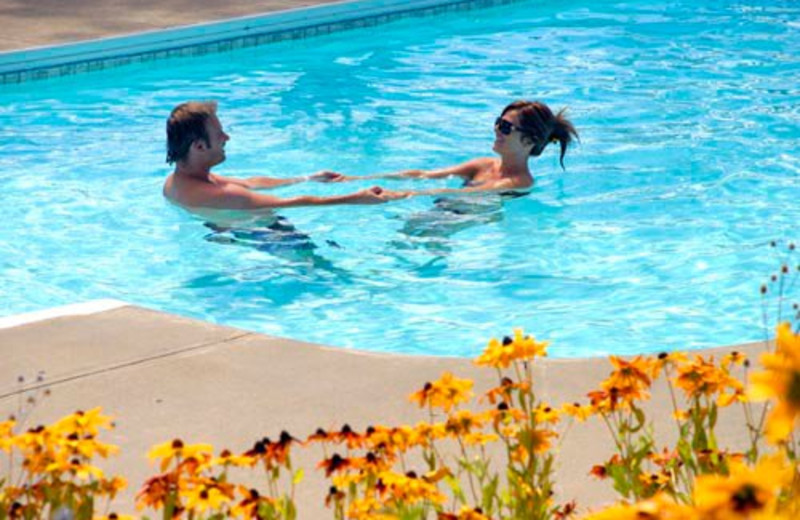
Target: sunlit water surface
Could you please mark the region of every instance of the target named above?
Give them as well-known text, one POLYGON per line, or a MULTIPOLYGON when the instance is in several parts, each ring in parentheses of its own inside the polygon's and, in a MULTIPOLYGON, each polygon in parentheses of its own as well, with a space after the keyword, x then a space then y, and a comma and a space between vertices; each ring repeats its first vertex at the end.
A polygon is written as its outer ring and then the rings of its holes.
MULTIPOLYGON (((795 237, 800 214, 800 4, 793 1, 529 2, 433 18, 411 19, 367 29, 201 57, 169 60, 0 89, 0 221, 0 316, 98 298, 117 298, 156 309, 289 338, 351 348, 436 355, 474 356, 490 337, 508 334, 515 326, 552 341, 551 356, 579 356, 715 346, 763 338, 759 287, 780 262, 767 243, 795 237), (506 103, 517 98, 542 99, 555 108, 566 106, 582 138, 560 171, 553 147, 531 164, 538 184, 530 196, 501 202, 488 197, 448 209, 426 197, 371 207, 328 207, 280 212, 317 247, 277 247, 257 231, 216 232, 164 202, 164 120, 174 104, 196 98, 217 100, 230 136, 228 159, 216 172, 233 176, 296 176, 325 168, 355 174, 443 166, 492 152, 492 122, 506 103)), ((275 194, 344 193, 370 183, 295 186, 275 194)), ((455 181, 385 183, 397 188, 455 186, 455 181)))

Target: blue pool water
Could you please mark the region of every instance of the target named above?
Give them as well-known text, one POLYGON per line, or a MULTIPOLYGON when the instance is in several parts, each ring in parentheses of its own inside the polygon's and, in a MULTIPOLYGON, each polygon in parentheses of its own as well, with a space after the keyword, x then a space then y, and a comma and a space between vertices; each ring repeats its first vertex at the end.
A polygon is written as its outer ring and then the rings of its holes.
MULTIPOLYGON (((52 80, 0 87, 0 296, 0 316, 96 298, 116 298, 157 309, 265 333, 343 347, 423 354, 473 356, 491 338, 518 327, 552 341, 551 356, 579 356, 715 346, 763 338, 758 287, 779 262, 766 245, 773 239, 792 239, 800 219, 800 8, 795 0, 575 2, 529 2, 435 18, 409 19, 367 29, 201 57, 168 60, 52 80), (490 198, 473 201, 458 214, 422 198, 373 207, 335 207, 281 211, 317 248, 276 248, 248 230, 216 232, 165 203, 159 190, 169 169, 164 163, 164 120, 174 104, 193 98, 216 99, 229 134, 228 160, 215 171, 229 176, 295 176, 326 168, 357 175, 408 168, 435 168, 492 152, 492 122, 506 103, 517 98, 541 99, 557 108, 567 105, 582 142, 566 156, 567 172, 560 171, 554 148, 531 164, 538 184, 530 196, 500 203, 490 198)), ((294 186, 276 194, 343 193, 370 183, 294 186)), ((412 188, 420 182, 402 181, 391 187, 412 188)))

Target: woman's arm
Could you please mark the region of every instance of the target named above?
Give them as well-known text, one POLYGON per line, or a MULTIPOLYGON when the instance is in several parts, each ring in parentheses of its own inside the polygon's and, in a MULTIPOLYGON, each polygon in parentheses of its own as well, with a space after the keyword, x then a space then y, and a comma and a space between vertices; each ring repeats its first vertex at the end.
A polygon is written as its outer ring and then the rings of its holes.
POLYGON ((437 179, 455 176, 460 177, 466 180, 470 180, 481 171, 491 165, 493 158, 478 158, 456 165, 439 169, 431 170, 423 170, 417 169, 407 170, 391 173, 377 174, 362 176, 349 176, 338 174, 338 177, 327 179, 328 181, 335 182, 363 180, 386 179, 392 180, 405 179, 437 179))
POLYGON ((470 186, 459 188, 442 188, 422 190, 413 190, 394 192, 398 195, 405 197, 440 195, 454 194, 465 195, 507 191, 517 189, 526 189, 530 187, 516 184, 509 179, 502 179, 497 181, 484 183, 474 186, 470 186))

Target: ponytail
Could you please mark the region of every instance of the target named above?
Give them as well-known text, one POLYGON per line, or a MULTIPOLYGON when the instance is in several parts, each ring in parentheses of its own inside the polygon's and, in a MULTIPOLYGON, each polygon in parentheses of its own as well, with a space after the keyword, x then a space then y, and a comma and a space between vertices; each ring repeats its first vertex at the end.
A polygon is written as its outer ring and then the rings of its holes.
POLYGON ((563 161, 567 148, 573 141, 573 136, 576 140, 578 138, 578 134, 573 125, 564 115, 567 109, 561 109, 555 117, 554 124, 550 135, 549 142, 559 142, 560 146, 560 157, 559 157, 561 168, 565 170, 563 161))

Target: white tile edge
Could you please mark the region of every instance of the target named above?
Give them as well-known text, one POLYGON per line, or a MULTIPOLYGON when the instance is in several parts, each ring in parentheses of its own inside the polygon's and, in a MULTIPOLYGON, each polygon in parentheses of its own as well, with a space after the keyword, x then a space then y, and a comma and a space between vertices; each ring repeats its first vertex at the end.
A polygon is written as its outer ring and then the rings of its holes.
POLYGON ((85 302, 70 304, 62 306, 4 317, 0 317, 0 329, 10 328, 58 317, 84 315, 88 315, 115 309, 130 305, 129 303, 120 300, 108 299, 99 299, 85 302))

